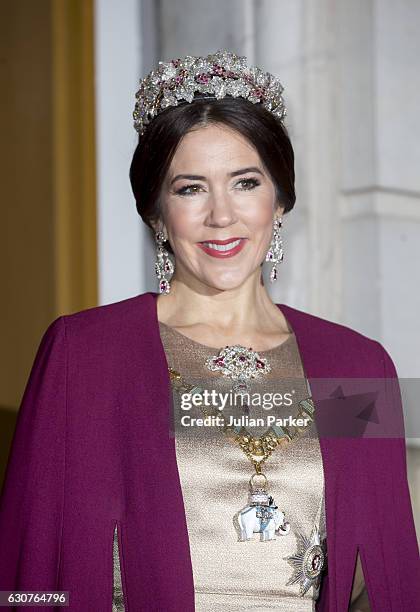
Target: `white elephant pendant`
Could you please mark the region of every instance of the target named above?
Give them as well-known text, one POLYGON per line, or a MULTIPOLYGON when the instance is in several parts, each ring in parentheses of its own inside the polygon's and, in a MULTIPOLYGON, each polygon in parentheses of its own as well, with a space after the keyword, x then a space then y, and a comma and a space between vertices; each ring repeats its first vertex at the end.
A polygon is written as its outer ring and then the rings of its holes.
POLYGON ((233 520, 238 536, 238 541, 245 541, 253 539, 253 533, 260 533, 260 541, 269 541, 275 539, 277 535, 287 535, 290 531, 290 524, 285 519, 285 514, 279 510, 272 496, 267 494, 266 489, 260 488, 249 493, 249 501, 247 505, 235 514, 233 520))

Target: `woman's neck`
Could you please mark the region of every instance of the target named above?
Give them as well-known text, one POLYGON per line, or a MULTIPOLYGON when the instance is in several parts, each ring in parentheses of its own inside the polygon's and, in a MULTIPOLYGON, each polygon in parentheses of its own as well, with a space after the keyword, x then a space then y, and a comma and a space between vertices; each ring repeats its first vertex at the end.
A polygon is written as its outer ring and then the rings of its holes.
POLYGON ((208 293, 200 292, 175 279, 171 283, 171 293, 157 296, 157 312, 158 320, 183 333, 192 339, 205 344, 239 344, 257 347, 261 350, 266 350, 278 345, 293 333, 282 312, 272 300, 262 282, 246 285, 230 290, 222 291, 208 288, 208 293))

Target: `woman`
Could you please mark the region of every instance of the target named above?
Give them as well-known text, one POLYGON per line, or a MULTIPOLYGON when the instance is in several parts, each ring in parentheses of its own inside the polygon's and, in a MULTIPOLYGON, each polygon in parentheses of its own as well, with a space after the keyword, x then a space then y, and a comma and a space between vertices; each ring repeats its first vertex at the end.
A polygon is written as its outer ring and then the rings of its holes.
POLYGON ((141 83, 134 115, 139 141, 129 173, 140 216, 155 231, 159 293, 149 292, 115 303, 56 318, 44 334, 23 396, 0 506, 0 590, 68 591, 70 610, 118 610, 192 611, 197 610, 314 610, 335 612, 362 609, 385 610, 419 610, 420 566, 407 480, 400 391, 393 362, 381 344, 351 329, 272 301, 263 282, 262 265, 268 260, 271 280, 276 281, 283 256, 281 219, 295 204, 293 150, 284 124, 285 110, 279 80, 246 65, 245 59, 223 51, 204 58, 188 57, 162 64, 141 83), (281 421, 268 426, 268 415, 281 421))

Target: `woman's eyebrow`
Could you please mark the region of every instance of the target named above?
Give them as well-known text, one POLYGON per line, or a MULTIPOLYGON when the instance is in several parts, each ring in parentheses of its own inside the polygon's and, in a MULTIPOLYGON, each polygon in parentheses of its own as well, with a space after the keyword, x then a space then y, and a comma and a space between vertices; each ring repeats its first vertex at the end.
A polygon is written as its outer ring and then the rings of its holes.
MULTIPOLYGON (((195 180, 206 180, 206 177, 201 175, 185 174, 177 174, 170 182, 170 186, 176 181, 180 179, 195 180)), ((245 174, 251 172, 255 172, 263 175, 262 171, 257 167, 248 167, 237 170, 228 173, 228 176, 233 177, 241 174, 245 174)))

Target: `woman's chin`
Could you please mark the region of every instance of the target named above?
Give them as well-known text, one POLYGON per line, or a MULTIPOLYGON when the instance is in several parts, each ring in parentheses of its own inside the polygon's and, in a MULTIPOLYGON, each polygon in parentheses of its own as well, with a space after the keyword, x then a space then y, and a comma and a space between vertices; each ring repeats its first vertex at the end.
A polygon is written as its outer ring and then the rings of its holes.
POLYGON ((240 275, 219 275, 216 277, 210 276, 205 278, 199 279, 203 282, 208 286, 214 289, 221 291, 225 291, 234 290, 240 287, 245 282, 247 277, 242 274, 240 275))

